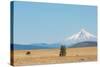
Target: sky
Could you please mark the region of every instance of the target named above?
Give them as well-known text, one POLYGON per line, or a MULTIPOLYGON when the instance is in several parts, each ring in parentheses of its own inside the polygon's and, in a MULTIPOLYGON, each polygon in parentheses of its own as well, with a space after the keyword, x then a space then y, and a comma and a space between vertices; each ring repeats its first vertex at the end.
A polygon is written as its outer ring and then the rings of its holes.
POLYGON ((94 35, 96 36, 97 35, 96 31, 97 33, 97 7, 95 6, 78 5, 64 4, 45 3, 29 2, 23 2, 15 1, 13 7, 14 5, 14 23, 13 21, 14 28, 14 32, 13 30, 14 36, 14 43, 19 44, 23 44, 40 43, 56 43, 61 41, 64 40, 65 37, 68 37, 75 33, 79 32, 83 27, 86 31, 88 31, 94 35))

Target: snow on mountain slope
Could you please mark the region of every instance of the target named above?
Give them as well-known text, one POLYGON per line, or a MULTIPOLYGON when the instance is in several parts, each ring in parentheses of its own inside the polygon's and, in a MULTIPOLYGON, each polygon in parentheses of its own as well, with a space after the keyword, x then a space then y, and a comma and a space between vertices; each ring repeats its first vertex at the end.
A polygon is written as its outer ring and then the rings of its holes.
POLYGON ((68 44, 67 45, 69 44, 69 46, 72 44, 86 41, 96 41, 97 40, 96 36, 95 36, 92 34, 88 32, 84 29, 81 29, 80 32, 77 33, 72 35, 73 36, 68 37, 64 39, 64 44, 68 44))
POLYGON ((78 40, 83 39, 84 40, 88 40, 92 38, 96 38, 97 37, 88 32, 83 29, 81 29, 81 31, 76 34, 75 34, 70 37, 66 38, 66 40, 78 40))

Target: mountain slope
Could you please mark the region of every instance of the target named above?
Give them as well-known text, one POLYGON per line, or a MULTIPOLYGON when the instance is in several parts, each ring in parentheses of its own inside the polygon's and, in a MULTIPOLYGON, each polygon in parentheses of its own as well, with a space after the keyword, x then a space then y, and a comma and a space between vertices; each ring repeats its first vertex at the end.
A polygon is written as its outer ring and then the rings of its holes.
POLYGON ((71 48, 82 47, 96 47, 97 46, 97 42, 86 41, 84 42, 77 43, 70 47, 73 47, 71 48))
POLYGON ((26 44, 28 45, 22 44, 11 44, 11 46, 14 45, 13 48, 16 50, 25 50, 38 49, 43 49, 56 48, 60 48, 61 45, 66 45, 66 47, 86 47, 97 46, 97 40, 96 36, 95 36, 92 34, 88 32, 84 29, 81 29, 81 31, 69 37, 65 38, 63 42, 59 43, 48 44, 46 43, 40 43, 26 44))
POLYGON ((82 30, 76 34, 72 35, 72 36, 67 38, 67 40, 88 40, 95 39, 97 37, 88 32, 84 29, 80 29, 82 30))
POLYGON ((84 29, 81 29, 81 31, 77 33, 72 35, 72 36, 65 38, 63 43, 67 45, 66 46, 70 47, 71 46, 75 44, 76 43, 78 43, 88 41, 93 42, 91 41, 96 42, 97 40, 96 36, 95 36, 92 34, 88 32, 84 29))

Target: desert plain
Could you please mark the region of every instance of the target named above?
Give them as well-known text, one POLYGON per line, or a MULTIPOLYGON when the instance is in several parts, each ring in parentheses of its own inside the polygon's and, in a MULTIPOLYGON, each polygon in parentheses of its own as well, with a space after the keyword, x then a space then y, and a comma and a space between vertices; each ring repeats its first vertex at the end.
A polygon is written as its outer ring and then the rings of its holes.
POLYGON ((67 48, 66 51, 66 53, 67 51, 66 56, 60 57, 59 55, 60 49, 59 48, 55 49, 40 49, 26 50, 14 50, 13 61, 13 65, 16 66, 31 65, 35 65, 50 64, 62 63, 77 62, 81 62, 92 61, 96 61, 97 59, 97 47, 81 47, 79 48, 67 48), (28 55, 27 52, 30 52, 28 55))

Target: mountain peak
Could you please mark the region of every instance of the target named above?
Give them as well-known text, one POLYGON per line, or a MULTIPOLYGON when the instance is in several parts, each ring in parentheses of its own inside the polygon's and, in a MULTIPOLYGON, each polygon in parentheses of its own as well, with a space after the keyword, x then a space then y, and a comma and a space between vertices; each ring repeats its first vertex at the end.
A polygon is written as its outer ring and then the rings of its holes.
POLYGON ((84 33, 87 32, 83 27, 80 31, 80 32, 84 33))
POLYGON ((96 38, 97 37, 92 34, 88 32, 84 29, 81 29, 78 33, 74 34, 71 36, 65 39, 66 40, 88 40, 96 38))

